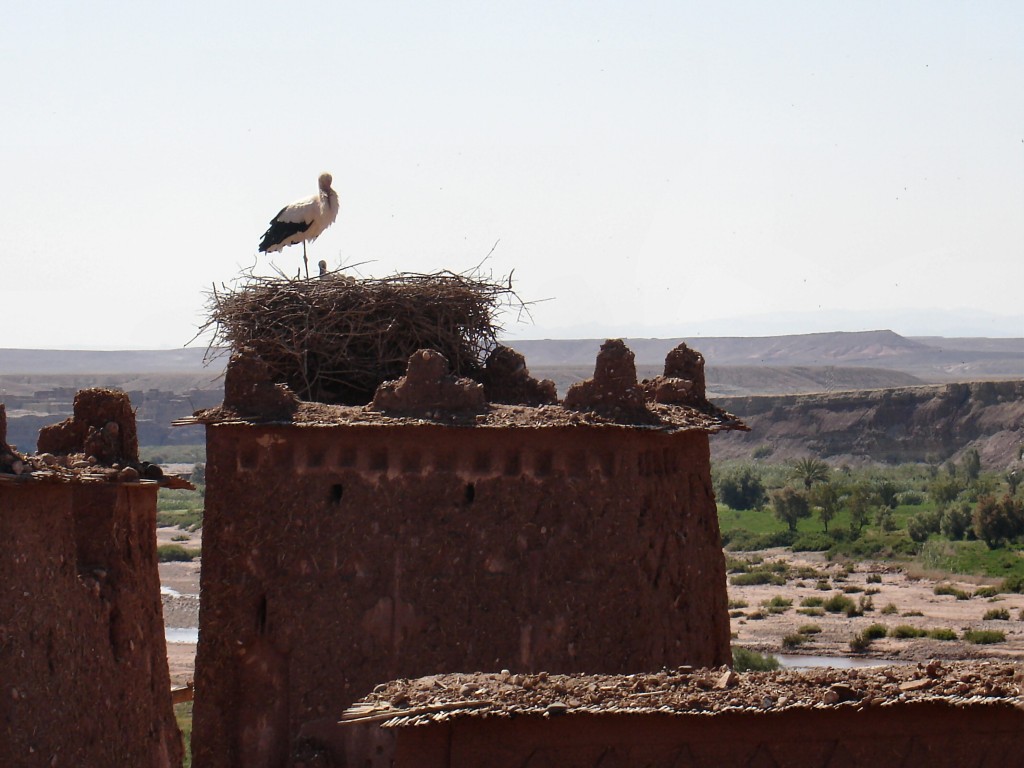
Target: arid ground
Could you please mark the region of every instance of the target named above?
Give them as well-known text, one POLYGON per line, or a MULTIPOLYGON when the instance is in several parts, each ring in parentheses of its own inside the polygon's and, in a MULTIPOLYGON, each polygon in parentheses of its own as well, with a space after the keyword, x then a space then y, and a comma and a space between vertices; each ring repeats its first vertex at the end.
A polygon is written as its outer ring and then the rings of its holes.
MULTIPOLYGON (((802 572, 807 578, 792 578, 784 585, 729 586, 734 645, 781 656, 858 657, 880 660, 921 661, 929 659, 1024 658, 1024 621, 1019 620, 1024 607, 1024 595, 1001 594, 993 598, 978 596, 967 599, 935 594, 936 585, 947 585, 969 596, 993 581, 970 577, 946 579, 933 574, 908 573, 890 563, 862 562, 851 564, 829 562, 821 553, 793 553, 779 549, 753 553, 730 553, 730 558, 788 562, 791 575, 802 572), (905 625, 923 630, 952 629, 957 640, 885 637, 873 640, 867 650, 856 655, 850 649, 850 639, 875 623, 891 629, 905 625), (854 617, 800 606, 809 598, 828 598, 842 593, 856 603, 863 599, 874 607, 854 617), (1005 634, 1005 642, 977 646, 962 639, 965 630, 995 629, 1005 634), (793 601, 790 607, 776 606, 776 613, 764 605, 775 598, 793 601), (982 618, 987 612, 1004 609, 1010 620, 982 618), (804 638, 798 645, 792 645, 793 638, 804 638), (820 631, 800 633, 811 626, 820 631), (791 648, 783 643, 788 636, 791 648)), ((198 628, 200 562, 160 564, 165 625, 169 628, 198 628)), ((172 685, 182 685, 194 676, 195 643, 168 642, 168 655, 172 685)), ((185 535, 177 528, 158 529, 158 543, 172 543, 172 537, 185 535)), ((173 542, 189 547, 201 547, 201 532, 195 532, 188 541, 173 542)))
POLYGON ((823 656, 851 656, 908 661, 932 659, 1024 658, 1024 621, 1020 621, 1024 594, 999 594, 993 597, 979 596, 962 599, 987 586, 998 586, 997 580, 963 576, 950 578, 904 570, 888 562, 831 563, 819 553, 794 553, 778 549, 754 553, 728 553, 733 558, 788 562, 791 575, 802 572, 807 578, 791 578, 784 586, 764 585, 740 586, 729 583, 733 644, 766 653, 823 656), (949 629, 956 633, 956 640, 917 638, 898 639, 890 636, 873 640, 867 650, 854 655, 849 640, 876 623, 892 630, 903 625, 922 630, 949 629), (842 593, 858 604, 863 598, 872 607, 861 616, 851 617, 800 605, 842 593), (1005 641, 980 646, 961 639, 966 630, 995 630, 1005 633, 1005 641), (805 642, 786 648, 783 639, 801 635, 799 629, 809 627, 818 628, 802 635, 805 642), (987 612, 1005 610, 1010 619, 983 619, 987 612), (934 593, 937 586, 959 591, 961 596, 934 593), (766 604, 791 600, 792 606, 777 605, 775 614, 766 604))

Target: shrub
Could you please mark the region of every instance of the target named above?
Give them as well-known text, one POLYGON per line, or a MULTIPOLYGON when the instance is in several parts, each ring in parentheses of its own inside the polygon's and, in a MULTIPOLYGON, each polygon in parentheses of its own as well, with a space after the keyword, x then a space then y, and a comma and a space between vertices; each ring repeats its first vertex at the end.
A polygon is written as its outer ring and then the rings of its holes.
POLYGON ((935 628, 927 631, 927 637, 931 639, 943 641, 951 641, 956 640, 957 636, 955 632, 948 628, 935 628))
POLYGON ((901 616, 906 617, 922 617, 924 614, 920 611, 915 610, 911 611, 907 611, 901 614, 901 616))
POLYGON ((774 447, 768 444, 761 444, 754 449, 751 456, 755 459, 762 459, 771 456, 774 452, 774 447))
POLYGON ((1005 633, 997 630, 968 630, 963 633, 962 639, 973 644, 990 644, 1005 642, 1005 633))
POLYGON ((907 532, 910 538, 915 542, 920 543, 926 541, 931 534, 940 532, 942 513, 937 511, 932 512, 920 512, 908 520, 907 525, 907 532))
POLYGON ((819 532, 810 532, 798 535, 793 541, 791 547, 794 552, 811 551, 822 551, 830 549, 835 543, 833 539, 827 534, 819 532))
POLYGON ((961 540, 969 533, 973 534, 972 525, 972 514, 970 505, 965 502, 952 505, 943 512, 940 523, 940 531, 942 535, 951 540, 961 540))
POLYGON ((896 494, 896 501, 897 505, 912 506, 916 506, 921 505, 924 501, 924 494, 919 491, 910 489, 912 490, 905 490, 896 494))
POLYGON ((950 584, 939 584, 934 587, 933 591, 936 596, 949 595, 953 596, 958 600, 966 600, 970 599, 970 595, 964 591, 957 588, 950 584))
POLYGON ((983 617, 983 620, 1001 620, 1006 621, 1010 619, 1010 615, 1008 610, 1004 608, 1000 608, 998 609, 991 609, 986 612, 983 617))
POLYGON ((804 607, 821 607, 824 602, 824 598, 817 596, 809 596, 801 599, 800 605, 804 607))
POLYGON ((882 624, 876 623, 870 625, 861 632, 863 636, 870 640, 880 639, 885 637, 888 633, 888 628, 882 624))
POLYGON ((828 613, 845 613, 849 616, 851 611, 856 610, 856 605, 853 600, 841 593, 837 593, 832 596, 823 602, 822 606, 828 613))
POLYGON ((792 606, 793 600, 776 595, 769 600, 763 601, 761 605, 770 613, 776 614, 785 612, 792 606))
POLYGON ((738 672, 753 671, 771 671, 779 668, 779 664, 778 659, 770 655, 763 655, 757 652, 738 646, 732 647, 733 663, 733 669, 738 672))
POLYGON ((747 601, 737 599, 730 599, 728 602, 728 609, 737 609, 749 607, 747 601))
POLYGON ((848 644, 852 653, 864 653, 870 646, 872 640, 862 633, 852 637, 848 644))
POLYGON ((821 633, 821 629, 818 625, 814 624, 805 624, 798 628, 797 632, 802 635, 813 635, 821 633))
POLYGON ((793 650, 808 642, 808 637, 798 633, 796 634, 788 634, 783 637, 782 642, 782 647, 787 650, 793 650))
POLYGON ((999 591, 1003 593, 1024 593, 1024 575, 1014 574, 1005 578, 1000 586, 999 591))
POLYGON ((898 610, 894 603, 890 602, 880 610, 880 613, 884 615, 888 615, 897 614, 898 610))
POLYGON ((994 598, 998 596, 999 592, 995 587, 989 586, 986 586, 976 589, 973 593, 972 597, 994 598))
MULTIPOLYGON (((824 615, 824 610, 819 607, 808 607, 806 608, 800 608, 796 609, 797 614, 815 617, 824 615)), ((1024 609, 1022 609, 1022 614, 1024 614, 1024 609)))
POLYGON ((832 587, 829 581, 824 579, 820 579, 816 584, 815 588, 821 591, 829 591, 832 587))
POLYGON ((733 610, 728 613, 730 618, 740 618, 745 616, 744 610, 733 610))
POLYGON ((864 592, 864 588, 853 584, 849 584, 842 587, 842 592, 848 594, 853 594, 860 593, 864 592))
POLYGON ((177 544, 170 544, 168 545, 162 545, 157 548, 157 554, 159 562, 187 562, 201 556, 201 551, 198 549, 189 549, 177 544))
POLYGON ((899 625, 890 629, 888 633, 889 637, 896 639, 909 639, 923 637, 927 635, 927 630, 917 628, 910 625, 899 625))
POLYGON ((730 584, 737 586, 744 586, 768 584, 779 586, 785 585, 786 581, 784 577, 777 574, 766 571, 750 571, 752 572, 740 573, 731 576, 729 580, 730 584))
POLYGON ((882 579, 881 574, 873 573, 868 575, 866 579, 867 583, 876 584, 882 583, 882 579))
POLYGON ((874 609, 873 599, 867 595, 861 595, 858 601, 858 613, 846 615, 862 615, 863 613, 873 611, 874 609))

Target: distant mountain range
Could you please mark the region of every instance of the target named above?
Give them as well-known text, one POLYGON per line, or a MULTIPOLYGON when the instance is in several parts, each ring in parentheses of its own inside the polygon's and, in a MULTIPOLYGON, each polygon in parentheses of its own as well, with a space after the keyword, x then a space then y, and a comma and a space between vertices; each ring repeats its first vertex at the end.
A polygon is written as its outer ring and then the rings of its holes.
MULTIPOLYGON (((1024 378, 1024 338, 973 338, 905 337, 888 330, 839 332, 757 337, 705 337, 665 339, 624 339, 635 355, 640 378, 660 373, 666 354, 682 341, 701 352, 706 359, 709 391, 720 395, 775 394, 885 388, 927 383, 1024 378)), ((129 373, 133 388, 166 387, 196 389, 218 388, 227 356, 219 355, 207 365, 208 349, 122 351, 40 350, 0 349, 0 387, 24 389, 45 382, 51 386, 84 386, 83 382, 102 379, 105 385, 129 373)), ((573 381, 590 376, 603 338, 570 340, 516 340, 509 343, 526 357, 528 367, 535 376, 553 378, 562 392, 573 381)))

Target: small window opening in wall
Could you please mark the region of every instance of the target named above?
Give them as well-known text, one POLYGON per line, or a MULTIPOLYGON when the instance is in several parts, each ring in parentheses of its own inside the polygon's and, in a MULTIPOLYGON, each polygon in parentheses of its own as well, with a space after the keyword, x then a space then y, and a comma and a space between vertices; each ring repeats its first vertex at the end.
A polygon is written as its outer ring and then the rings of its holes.
POLYGON ((334 504, 340 504, 343 496, 343 485, 339 483, 340 484, 333 484, 331 487, 331 499, 334 504))
POLYGON ((470 504, 474 501, 475 497, 475 487, 474 483, 467 483, 465 487, 464 495, 465 503, 470 504))
POLYGON ((267 628, 267 600, 266 595, 262 596, 257 610, 256 625, 258 635, 265 635, 267 628))

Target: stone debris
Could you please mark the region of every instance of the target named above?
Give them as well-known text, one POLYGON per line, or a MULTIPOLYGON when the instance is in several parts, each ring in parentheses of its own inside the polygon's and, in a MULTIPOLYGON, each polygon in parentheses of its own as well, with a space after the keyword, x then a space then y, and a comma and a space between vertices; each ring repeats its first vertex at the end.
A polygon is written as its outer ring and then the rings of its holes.
POLYGON ((545 673, 487 673, 435 675, 413 680, 398 680, 376 686, 372 693, 345 712, 341 721, 377 721, 387 726, 419 724, 436 719, 438 715, 511 717, 518 714, 631 713, 713 714, 730 711, 813 709, 836 707, 882 707, 913 700, 939 700, 957 706, 993 704, 1020 706, 1024 665, 1010 662, 972 661, 922 664, 855 670, 825 669, 738 673, 728 668, 664 670, 656 674, 620 675, 549 675, 545 673))

